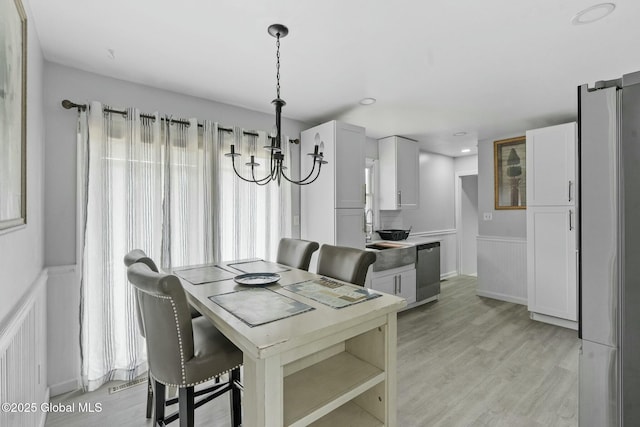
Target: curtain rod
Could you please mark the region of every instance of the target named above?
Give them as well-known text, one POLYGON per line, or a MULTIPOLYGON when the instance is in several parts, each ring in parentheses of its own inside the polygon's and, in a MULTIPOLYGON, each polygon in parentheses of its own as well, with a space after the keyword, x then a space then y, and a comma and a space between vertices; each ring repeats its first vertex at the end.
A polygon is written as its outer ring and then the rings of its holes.
MULTIPOLYGON (((80 111, 86 111, 88 105, 84 104, 78 104, 68 100, 64 99, 61 103, 62 107, 66 109, 71 109, 75 108, 80 111)), ((126 111, 117 110, 106 108, 103 110, 110 113, 119 114, 124 116, 128 115, 126 111)), ((190 125, 190 122, 182 120, 169 119, 170 122, 184 125, 190 125)), ((232 133, 234 129, 218 126, 218 129, 227 132, 232 133)), ((258 132, 242 131, 246 135, 259 136, 258 132)), ((155 118, 154 116, 146 114, 141 113, 140 116, 144 118, 155 118)), ((202 123, 198 123, 198 127, 203 127, 202 123)), ((160 117, 161 120, 167 120, 163 117, 160 117)), ((296 140, 290 140, 291 143, 296 140)))

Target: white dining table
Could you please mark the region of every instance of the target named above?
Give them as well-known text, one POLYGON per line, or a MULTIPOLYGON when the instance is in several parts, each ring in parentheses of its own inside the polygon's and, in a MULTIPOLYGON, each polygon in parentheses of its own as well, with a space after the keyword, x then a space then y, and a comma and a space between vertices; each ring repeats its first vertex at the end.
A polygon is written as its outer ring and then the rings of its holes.
MULTIPOLYGON (((309 272, 259 260, 245 260, 177 268, 174 272, 181 280, 190 303, 208 319, 243 352, 243 426, 300 426, 307 425, 396 426, 396 375, 397 311, 407 304, 404 299, 342 282, 336 284, 341 290, 369 293, 369 298, 341 308, 335 308, 320 301, 293 291, 291 285, 298 283, 314 283, 321 277, 309 272), (258 288, 274 292, 261 292, 296 305, 308 306, 308 311, 254 326, 223 307, 222 302, 232 298, 235 304, 252 301, 250 292, 258 288), (247 286, 235 282, 234 276, 263 269, 281 276, 276 283, 263 286, 247 286)), ((272 307, 255 307, 255 310, 267 310, 272 307)), ((235 307, 241 312, 248 307, 235 307)), ((331 287, 326 294, 332 297, 331 287)))

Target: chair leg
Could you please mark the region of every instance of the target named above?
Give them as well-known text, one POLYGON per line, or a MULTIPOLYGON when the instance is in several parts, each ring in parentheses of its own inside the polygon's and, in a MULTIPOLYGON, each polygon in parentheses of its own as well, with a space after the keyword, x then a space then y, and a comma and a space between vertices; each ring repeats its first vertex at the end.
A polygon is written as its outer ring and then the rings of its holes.
POLYGON ((153 392, 152 381, 150 376, 148 376, 147 389, 147 393, 146 414, 146 418, 149 419, 152 417, 153 405, 153 392))
POLYGON ((231 422, 232 426, 237 427, 241 426, 242 422, 241 397, 241 392, 238 387, 234 386, 236 382, 240 382, 240 368, 236 368, 231 371, 229 380, 231 385, 230 400, 231 398, 231 422))
POLYGON ((194 387, 179 388, 179 415, 180 427, 194 427, 194 418, 195 402, 194 387))
POLYGON ((164 424, 165 412, 165 402, 166 394, 165 385, 158 382, 159 381, 154 381, 155 388, 154 392, 155 396, 155 425, 158 425, 160 423, 164 424))

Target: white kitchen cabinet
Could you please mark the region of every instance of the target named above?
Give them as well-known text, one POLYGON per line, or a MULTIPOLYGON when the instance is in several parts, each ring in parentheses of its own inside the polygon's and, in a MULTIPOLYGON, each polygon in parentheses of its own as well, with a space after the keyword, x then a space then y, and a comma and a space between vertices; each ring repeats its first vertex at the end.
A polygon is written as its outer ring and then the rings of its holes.
POLYGON ((364 185, 365 155, 365 128, 335 121, 331 121, 306 130, 301 133, 301 174, 308 173, 313 160, 308 154, 313 152, 317 134, 324 145, 324 159, 329 163, 322 165, 321 174, 315 182, 301 187, 301 197, 310 205, 324 206, 334 209, 364 209, 365 197, 364 185))
MULTIPOLYGON (((302 186, 300 195, 301 211, 300 226, 302 239, 314 241, 318 243, 352 247, 364 249, 365 241, 364 207, 365 199, 364 185, 365 163, 365 128, 335 121, 331 121, 301 132, 301 173, 307 174, 313 159, 306 153, 312 153, 316 142, 316 133, 324 143, 324 158, 328 163, 323 165, 318 179, 311 184, 302 186)), ((311 260, 310 270, 315 271, 317 252, 311 260)))
POLYGON ((573 321, 577 321, 577 245, 576 209, 568 205, 555 207, 527 207, 527 244, 528 308, 530 312, 537 313, 573 321))
POLYGON ((411 208, 417 208, 419 204, 419 151, 416 141, 397 136, 392 136, 378 140, 379 156, 379 172, 380 176, 379 197, 379 210, 393 210, 411 208))
POLYGON ((527 131, 526 138, 527 206, 561 206, 574 205, 576 197, 576 163, 577 141, 577 126, 575 122, 527 131))
POLYGON ((376 290, 404 298, 408 304, 416 302, 416 273, 415 264, 410 265, 379 272, 370 272, 371 276, 369 287, 376 290))
POLYGON ((578 227, 576 187, 577 153, 576 122, 561 125, 527 131, 526 149, 527 157, 527 214, 527 274, 528 308, 533 319, 573 328, 577 328, 577 309, 578 305, 577 282, 577 231, 578 227))

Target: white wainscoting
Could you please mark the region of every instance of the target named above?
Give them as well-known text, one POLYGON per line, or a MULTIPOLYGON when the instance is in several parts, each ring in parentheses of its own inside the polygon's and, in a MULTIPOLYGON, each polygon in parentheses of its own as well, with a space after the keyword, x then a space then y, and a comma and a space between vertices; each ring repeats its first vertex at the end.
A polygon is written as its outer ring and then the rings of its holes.
POLYGON ((441 273, 441 279, 444 279, 452 277, 458 274, 457 267, 457 233, 455 229, 449 229, 447 230, 439 230, 435 231, 411 233, 411 237, 430 238, 436 239, 441 241, 440 255, 441 273))
POLYGON ((37 279, 15 309, 7 318, 6 324, 0 325, 0 399, 3 409, 0 413, 0 426, 44 426, 47 413, 42 411, 40 405, 49 401, 49 391, 47 387, 47 341, 46 328, 47 290, 46 286, 47 278, 47 271, 43 270, 37 279), (15 412, 5 410, 4 404, 14 404, 18 405, 33 404, 28 412, 17 406, 15 412))
POLYGON ((477 240, 478 256, 478 272, 477 295, 520 304, 527 305, 527 256, 526 239, 484 236, 478 236, 477 240))
POLYGON ((47 314, 48 352, 48 381, 51 396, 54 396, 79 389, 81 382, 80 372, 79 315, 79 303, 80 293, 76 265, 48 267, 48 287, 49 291, 47 301, 48 307, 47 314))

